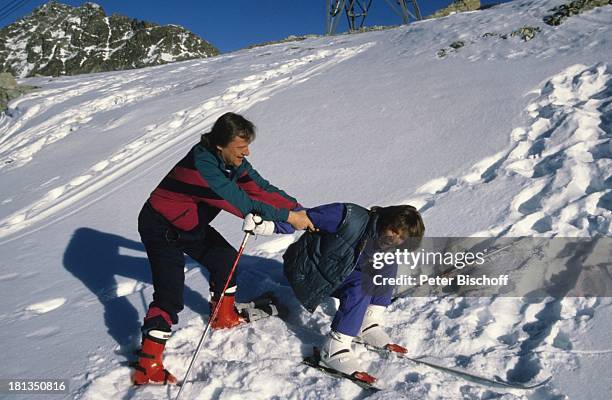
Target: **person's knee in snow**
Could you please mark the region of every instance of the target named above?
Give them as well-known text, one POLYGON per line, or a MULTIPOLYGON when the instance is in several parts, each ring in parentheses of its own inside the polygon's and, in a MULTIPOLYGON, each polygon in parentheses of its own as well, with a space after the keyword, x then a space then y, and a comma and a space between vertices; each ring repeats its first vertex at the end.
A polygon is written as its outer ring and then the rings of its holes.
POLYGON ((370 293, 361 285, 374 252, 391 251, 403 245, 415 250, 424 234, 425 228, 420 214, 414 207, 407 205, 376 207, 368 210, 355 204, 345 203, 336 203, 307 210, 316 228, 325 227, 318 233, 307 233, 289 247, 283 257, 285 274, 299 300, 311 312, 325 299, 325 295, 340 298, 340 306, 334 318, 330 335, 326 338, 321 354, 322 363, 328 366, 350 374, 349 368, 364 372, 351 347, 355 338, 369 345, 404 352, 404 348, 395 344, 384 330, 384 313, 392 295, 388 290, 382 295, 370 293), (327 292, 321 291, 321 285, 329 286, 330 281, 332 286, 327 292), (321 275, 325 276, 325 281, 321 280, 321 275))

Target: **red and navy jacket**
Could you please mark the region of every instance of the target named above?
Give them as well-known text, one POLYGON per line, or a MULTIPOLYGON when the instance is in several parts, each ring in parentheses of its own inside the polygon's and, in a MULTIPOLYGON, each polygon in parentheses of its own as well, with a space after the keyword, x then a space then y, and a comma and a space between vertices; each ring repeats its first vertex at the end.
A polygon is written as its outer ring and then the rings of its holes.
POLYGON ((153 208, 177 228, 188 231, 194 229, 200 224, 207 224, 223 209, 241 218, 251 212, 261 215, 265 220, 278 221, 286 221, 290 210, 298 206, 296 199, 272 185, 258 174, 245 158, 239 167, 227 167, 221 158, 201 144, 196 144, 181 161, 177 163, 150 195, 149 202, 153 208))

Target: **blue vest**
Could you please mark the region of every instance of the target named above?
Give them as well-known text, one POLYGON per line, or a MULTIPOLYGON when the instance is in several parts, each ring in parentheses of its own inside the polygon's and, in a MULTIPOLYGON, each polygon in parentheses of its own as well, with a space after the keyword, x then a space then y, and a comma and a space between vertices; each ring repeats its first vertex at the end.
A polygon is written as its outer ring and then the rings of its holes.
POLYGON ((313 312, 319 304, 332 294, 352 271, 365 242, 377 234, 377 225, 378 215, 356 204, 345 203, 346 210, 342 222, 335 233, 313 232, 306 232, 294 243, 290 245, 283 256, 284 273, 290 284, 297 298, 308 311, 313 312))

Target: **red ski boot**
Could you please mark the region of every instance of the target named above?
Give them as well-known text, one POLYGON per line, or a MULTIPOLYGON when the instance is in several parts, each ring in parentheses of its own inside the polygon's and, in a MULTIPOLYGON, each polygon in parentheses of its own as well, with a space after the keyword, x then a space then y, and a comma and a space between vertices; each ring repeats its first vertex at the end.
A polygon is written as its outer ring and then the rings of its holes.
POLYGON ((138 352, 139 358, 138 363, 133 365, 136 370, 131 379, 135 385, 154 384, 176 384, 178 379, 164 368, 162 356, 166 341, 171 336, 171 329, 167 322, 161 316, 146 319, 143 328, 143 332, 142 349, 138 352), (147 328, 154 325, 154 328, 150 329, 147 328))
MULTIPOLYGON (((244 321, 237 312, 234 305, 235 302, 233 293, 229 294, 226 293, 221 302, 219 308, 216 318, 211 323, 211 328, 216 329, 232 328, 238 325, 244 321)), ((218 299, 212 299, 210 303, 211 316, 218 303, 218 299)))

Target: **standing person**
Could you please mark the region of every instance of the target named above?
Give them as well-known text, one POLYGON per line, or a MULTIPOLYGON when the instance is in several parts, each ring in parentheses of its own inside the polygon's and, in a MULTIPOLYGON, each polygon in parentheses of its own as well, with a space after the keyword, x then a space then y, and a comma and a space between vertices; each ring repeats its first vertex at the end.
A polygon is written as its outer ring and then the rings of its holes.
MULTIPOLYGON (((192 147, 185 157, 177 163, 154 190, 140 212, 138 220, 138 229, 150 263, 154 288, 153 300, 150 304, 142 326, 142 345, 136 370, 132 378, 134 384, 161 383, 176 384, 176 378, 165 369, 162 362, 162 355, 166 342, 170 336, 172 325, 178 323, 178 314, 183 308, 185 253, 207 268, 210 272, 211 310, 216 307, 238 252, 209 224, 223 209, 241 218, 250 213, 255 213, 270 221, 285 221, 296 229, 312 229, 313 225, 304 211, 292 211, 299 206, 297 200, 262 178, 245 158, 250 154, 249 145, 255 138, 255 126, 242 116, 234 113, 226 113, 217 119, 210 132, 203 134, 199 143, 192 147)), ((233 304, 237 287, 233 276, 219 307, 218 316, 210 323, 213 329, 230 328, 242 322, 233 304)))
MULTIPOLYGON (((425 229, 421 215, 413 206, 401 205, 385 207, 373 207, 371 211, 352 203, 335 203, 308 209, 307 214, 316 228, 317 232, 307 232, 288 248, 283 257, 285 274, 298 299, 308 311, 313 312, 321 302, 330 296, 339 298, 340 304, 331 325, 331 331, 322 347, 320 364, 349 375, 360 374, 358 379, 374 382, 375 378, 365 372, 350 346, 355 339, 373 346, 399 352, 406 352, 405 348, 393 343, 384 329, 384 313, 391 300, 391 287, 374 288, 371 277, 373 253, 394 251, 398 246, 409 245, 412 249, 422 240, 425 229)), ((294 230, 286 224, 275 222, 265 222, 253 230, 255 234, 278 233, 290 233, 294 230)), ((396 276, 397 264, 379 271, 387 277, 396 276)))

